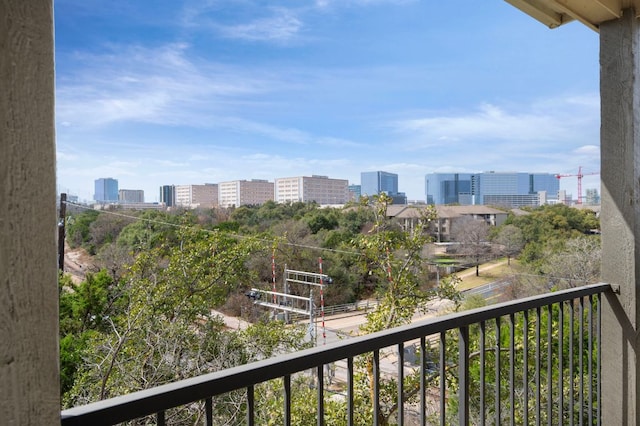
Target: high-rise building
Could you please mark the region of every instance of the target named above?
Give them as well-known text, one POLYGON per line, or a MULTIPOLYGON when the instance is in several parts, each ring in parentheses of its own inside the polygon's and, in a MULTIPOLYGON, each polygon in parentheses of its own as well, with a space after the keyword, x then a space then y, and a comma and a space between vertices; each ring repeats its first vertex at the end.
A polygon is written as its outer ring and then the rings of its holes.
POLYGON ((555 174, 543 173, 493 172, 494 171, 474 174, 462 173, 434 173, 425 175, 425 193, 427 202, 431 204, 489 205, 512 207, 537 206, 546 200, 558 200, 559 182, 555 174))
POLYGON ((432 174, 427 174, 425 178, 425 184, 426 200, 428 204, 449 205, 454 204, 471 205, 476 204, 472 198, 473 191, 472 186, 474 175, 462 173, 434 173, 432 174))
POLYGON ((275 179, 275 201, 279 203, 296 202, 315 202, 321 205, 343 205, 349 200, 348 181, 343 179, 333 179, 323 176, 314 175, 310 177, 303 176, 299 177, 279 178, 275 179))
POLYGON ((159 202, 164 203, 166 207, 171 207, 175 206, 175 185, 164 185, 160 187, 159 196, 159 202))
POLYGON ((558 203, 566 204, 567 205, 571 205, 572 203, 572 196, 571 194, 567 194, 566 190, 559 190, 558 193, 558 203))
POLYGON ((396 174, 383 171, 376 171, 372 172, 361 172, 361 196, 370 196, 385 193, 393 199, 393 204, 406 204, 407 200, 406 194, 402 192, 398 192, 398 175, 396 174))
POLYGON ((95 188, 94 197, 95 202, 117 202, 119 198, 118 191, 118 180, 111 178, 99 178, 94 181, 95 188))
POLYGON ((588 205, 599 205, 600 203, 600 196, 598 190, 594 188, 588 188, 587 190, 586 188, 586 193, 585 204, 588 205))
POLYGON ((353 201, 359 201, 359 200, 361 196, 361 185, 357 185, 353 184, 355 185, 350 185, 349 184, 348 189, 350 193, 350 200, 353 201))
POLYGON ((263 204, 267 201, 274 200, 274 183, 263 180, 254 179, 250 181, 242 180, 224 182, 218 183, 218 202, 220 207, 238 207, 242 205, 259 205, 263 204))
POLYGON ((372 172, 361 172, 361 195, 376 195, 384 192, 388 195, 393 195, 398 193, 398 176, 397 174, 381 171, 376 171, 372 172))
POLYGON ((118 192, 118 201, 121 203, 144 203, 144 191, 140 190, 120 189, 118 192))
POLYGON ((212 208, 218 205, 218 184, 206 184, 202 185, 175 185, 175 205, 190 208, 195 208, 199 207, 206 208, 212 208))

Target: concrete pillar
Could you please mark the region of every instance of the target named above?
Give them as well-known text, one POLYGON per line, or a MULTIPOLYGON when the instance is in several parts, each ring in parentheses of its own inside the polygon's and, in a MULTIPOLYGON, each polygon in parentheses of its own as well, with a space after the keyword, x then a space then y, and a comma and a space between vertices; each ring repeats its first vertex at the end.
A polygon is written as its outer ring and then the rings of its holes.
POLYGON ((59 425, 58 313, 55 182, 53 0, 1 0, 0 5, 0 423, 6 425, 59 425))
POLYGON ((604 425, 638 425, 640 421, 638 417, 639 380, 638 371, 638 328, 640 316, 640 26, 633 10, 626 10, 621 19, 604 23, 600 28, 601 98, 601 151, 602 211, 601 215, 603 260, 602 265, 602 281, 620 286, 620 295, 608 295, 603 305, 602 352, 602 396, 604 425))

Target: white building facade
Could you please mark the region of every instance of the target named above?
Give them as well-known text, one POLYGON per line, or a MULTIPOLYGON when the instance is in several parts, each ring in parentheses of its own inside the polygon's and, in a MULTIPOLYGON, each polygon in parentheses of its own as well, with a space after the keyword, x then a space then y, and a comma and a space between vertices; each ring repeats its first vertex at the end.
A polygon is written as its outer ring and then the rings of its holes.
POLYGON ((334 179, 323 176, 314 175, 310 177, 303 176, 297 177, 279 178, 275 179, 275 201, 279 203, 298 202, 315 202, 321 205, 342 205, 348 202, 350 198, 348 181, 343 179, 334 179))
POLYGON ((268 201, 274 201, 274 183, 263 180, 254 179, 250 181, 245 180, 241 180, 222 182, 218 184, 218 202, 219 206, 224 208, 233 207, 238 207, 242 205, 261 205, 268 201))
POLYGON ((213 208, 218 206, 218 193, 219 189, 217 184, 205 184, 201 185, 175 185, 175 202, 177 206, 188 208, 213 208))

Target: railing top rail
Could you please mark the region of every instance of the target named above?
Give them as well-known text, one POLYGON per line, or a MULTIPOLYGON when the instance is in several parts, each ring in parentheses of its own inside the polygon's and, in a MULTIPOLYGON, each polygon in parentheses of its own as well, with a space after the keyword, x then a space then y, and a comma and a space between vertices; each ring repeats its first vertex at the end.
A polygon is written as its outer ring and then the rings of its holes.
POLYGON ((166 409, 182 405, 298 372, 317 366, 352 357, 426 336, 519 312, 526 311, 549 305, 605 292, 611 289, 609 284, 599 283, 493 305, 487 307, 436 317, 412 324, 362 336, 320 347, 317 347, 195 377, 62 411, 62 425, 75 425, 81 418, 84 424, 105 424, 105 416, 112 422, 119 422, 155 413, 159 407, 166 409))

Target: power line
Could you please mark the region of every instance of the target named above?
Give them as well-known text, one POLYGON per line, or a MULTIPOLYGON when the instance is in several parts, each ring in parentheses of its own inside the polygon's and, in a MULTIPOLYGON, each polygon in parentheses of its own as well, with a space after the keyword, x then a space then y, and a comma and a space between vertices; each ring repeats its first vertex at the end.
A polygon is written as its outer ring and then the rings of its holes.
MULTIPOLYGON (((125 218, 135 221, 141 221, 163 225, 181 229, 187 229, 201 231, 201 232, 213 234, 222 232, 230 236, 242 239, 253 238, 248 236, 233 233, 226 231, 204 229, 186 225, 177 224, 149 218, 142 218, 108 210, 97 209, 92 207, 67 201, 62 201, 61 204, 69 205, 83 209, 125 218)), ((359 252, 336 249, 326 248, 316 246, 293 243, 279 240, 277 237, 272 240, 262 238, 258 238, 252 237, 259 241, 272 244, 275 243, 288 246, 313 250, 324 251, 360 256, 365 255, 359 252)), ((554 280, 581 281, 579 279, 567 277, 562 277, 546 275, 538 275, 520 272, 509 274, 512 276, 518 276, 534 278, 544 278, 554 280)))
POLYGON ((258 241, 269 243, 275 243, 288 246, 300 248, 346 254, 359 256, 363 256, 363 253, 345 250, 327 248, 309 245, 299 244, 283 241, 276 238, 272 240, 247 236, 233 233, 226 231, 204 229, 191 226, 172 223, 155 219, 138 217, 108 210, 104 210, 98 209, 88 206, 66 201, 65 204, 80 208, 86 210, 90 210, 102 213, 125 218, 135 221, 143 221, 172 227, 180 229, 184 229, 197 230, 206 233, 214 234, 222 232, 227 235, 241 239, 254 238, 258 241))

